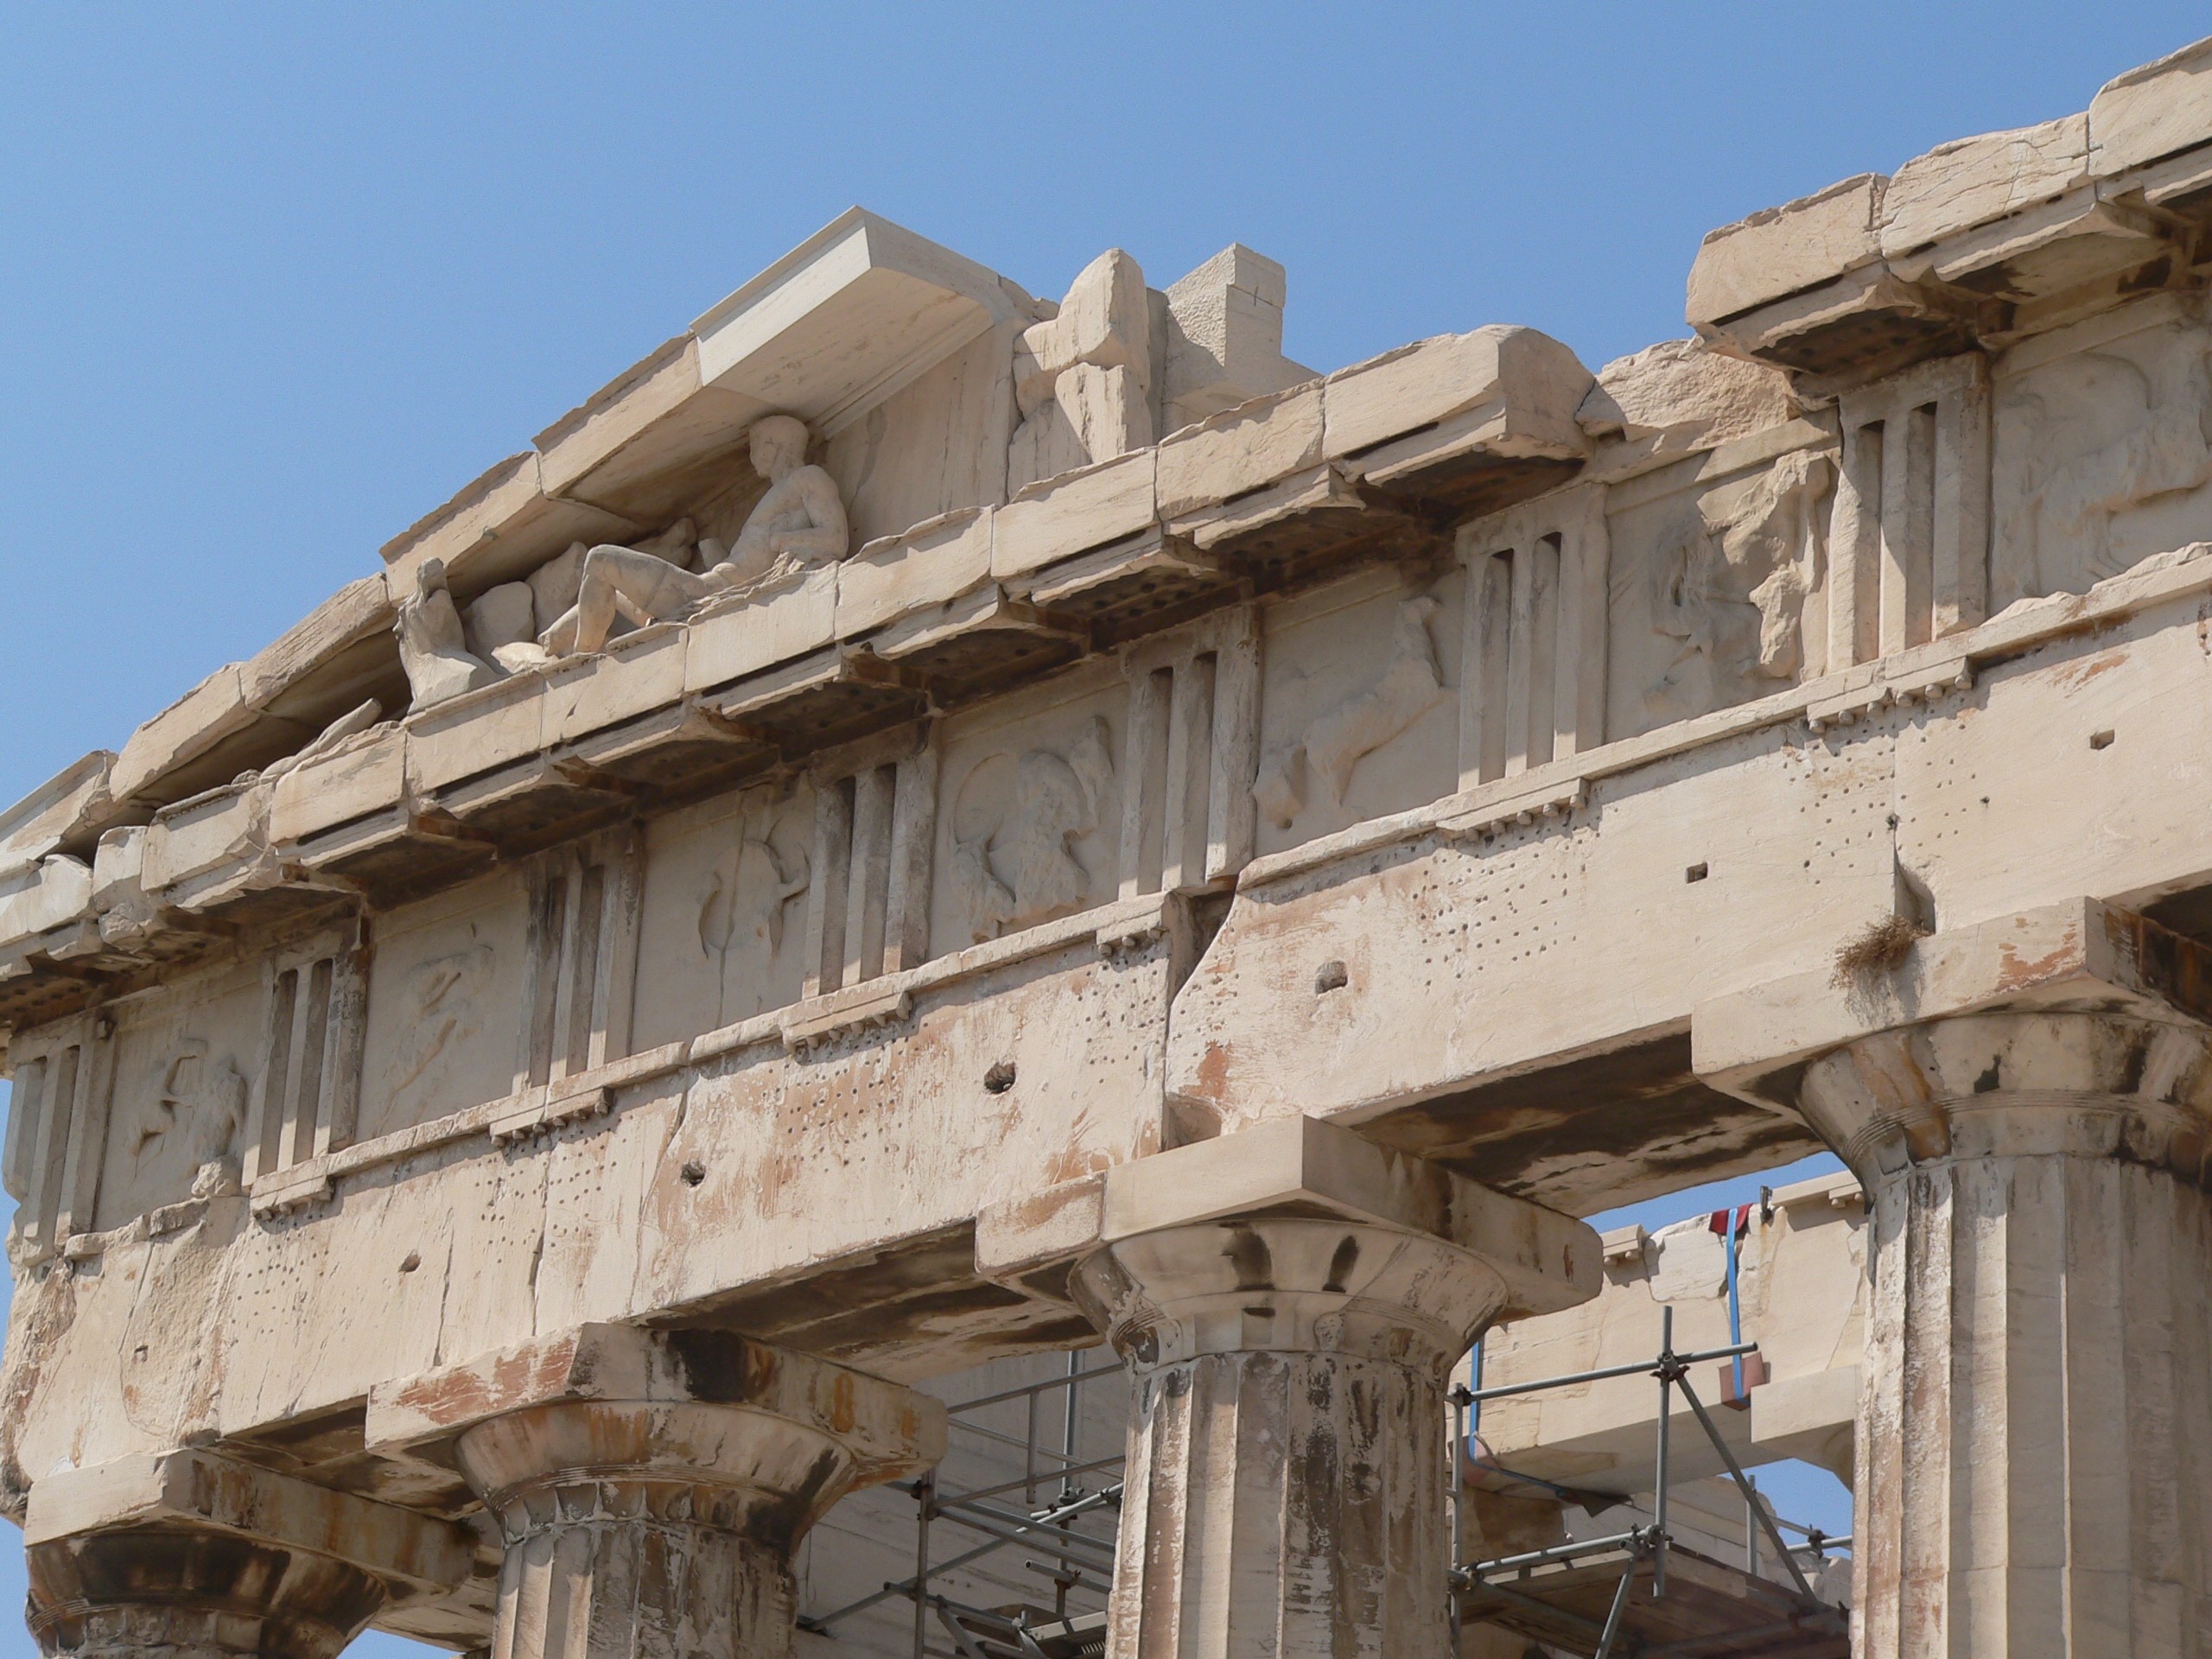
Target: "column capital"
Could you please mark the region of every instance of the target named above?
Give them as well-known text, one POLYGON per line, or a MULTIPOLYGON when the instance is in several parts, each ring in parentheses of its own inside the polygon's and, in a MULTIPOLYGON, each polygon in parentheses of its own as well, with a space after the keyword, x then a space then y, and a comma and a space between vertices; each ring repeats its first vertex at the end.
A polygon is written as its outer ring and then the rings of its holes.
POLYGON ((1427 1366, 1447 1364, 1491 1319, 1554 1311, 1585 1301, 1599 1289, 1601 1245, 1583 1223, 1481 1186, 1437 1165, 1314 1118, 1281 1119, 1147 1157, 1021 1203, 997 1207, 979 1219, 976 1252, 983 1275, 1075 1300, 1126 1356, 1146 1368, 1211 1352, 1330 1348, 1427 1366))
POLYGON ((2128 1156, 2202 1179, 2212 1120, 2212 951, 2137 914, 2095 900, 2079 899, 1901 942, 1887 957, 1803 974, 1700 1005, 1693 1014, 1693 1064, 1702 1080, 1734 1096, 1807 1118, 1869 1185, 1930 1159, 2050 1154, 2128 1156))
POLYGON ((330 1659, 386 1606, 447 1595, 471 1576, 480 1540, 470 1528, 345 1493, 200 1450, 175 1450, 49 1475, 33 1485, 23 1529, 31 1579, 29 1623, 44 1651, 83 1656, 172 1649, 180 1654, 282 1656, 286 1659, 330 1659))
POLYGON ((496 1512, 524 1490, 565 1479, 607 1478, 669 1481, 715 1494, 716 1524, 795 1537, 849 1490, 922 1471, 943 1456, 946 1421, 942 1403, 904 1387, 807 1355, 720 1331, 652 1331, 618 1325, 584 1325, 372 1390, 366 1418, 370 1448, 459 1467, 496 1512))

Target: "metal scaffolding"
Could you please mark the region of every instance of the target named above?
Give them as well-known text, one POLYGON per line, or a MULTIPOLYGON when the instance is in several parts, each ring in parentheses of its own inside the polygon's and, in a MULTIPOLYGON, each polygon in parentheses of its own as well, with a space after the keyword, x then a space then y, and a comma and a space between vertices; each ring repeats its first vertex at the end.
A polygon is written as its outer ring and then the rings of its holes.
MULTIPOLYGON (((1449 1443, 1453 1471, 1449 1591, 1454 1648, 1465 1618, 1495 1616, 1550 1644, 1603 1659, 1755 1654, 1792 1640, 1843 1638, 1841 1611, 1815 1595, 1799 1558, 1820 1561, 1852 1541, 1776 1517, 1757 1493, 1688 1378, 1691 1365, 1757 1353, 1755 1342, 1678 1355, 1672 1349, 1672 1311, 1664 1309, 1661 1351, 1651 1359, 1529 1382, 1452 1390, 1449 1443), (1660 1392, 1653 1517, 1647 1525, 1465 1566, 1463 1484, 1471 1413, 1487 1400, 1642 1374, 1655 1378, 1660 1392), (1669 1598, 1670 1560, 1686 1558, 1704 1573, 1718 1564, 1685 1552, 1669 1529, 1669 1419, 1678 1389, 1745 1500, 1745 1582, 1769 1591, 1770 1616, 1758 1624, 1656 1643, 1636 1634, 1650 1621, 1635 1605, 1669 1598), (1555 1586, 1544 1575, 1611 1556, 1620 1573, 1599 1617, 1542 1596, 1555 1586), (1758 1572, 1761 1555, 1784 1567, 1789 1584, 1777 1586, 1758 1572), (1638 1583, 1649 1584, 1649 1599, 1634 1596, 1638 1583)), ((830 1612, 801 1618, 801 1628, 825 1636, 843 1620, 890 1599, 912 1602, 912 1659, 924 1659, 933 1629, 949 1639, 957 1659, 1101 1659, 1106 1641, 1104 1611, 1071 1609, 1071 1595, 1103 1601, 1113 1584, 1115 1539, 1081 1526, 1119 1517, 1123 1453, 1078 1459, 1077 1433, 1083 1383, 1121 1370, 1116 1363, 1085 1367, 1084 1351, 1068 1352, 1065 1375, 948 1406, 950 1427, 978 1444, 1020 1452, 1022 1473, 975 1488, 943 1491, 936 1471, 894 1487, 916 1500, 913 1573, 830 1612), (1052 1606, 979 1607, 944 1592, 950 1574, 1011 1548, 1032 1555, 1023 1565, 1052 1586, 1052 1606), (1027 1431, 1018 1435, 974 1420, 979 1412, 1020 1402, 1027 1431), (963 1535, 941 1555, 945 1527, 963 1535)), ((1534 1481, 1569 1503, 1584 1495, 1534 1481)), ((1675 1585, 1678 1602, 1694 1589, 1675 1585)))
POLYGON ((1817 1597, 1797 1558, 1848 1548, 1852 1539, 1777 1519, 1760 1498, 1688 1378, 1691 1365, 1756 1354, 1757 1343, 1742 1343, 1683 1355, 1672 1350, 1673 1309, 1663 1308, 1661 1351, 1651 1359, 1526 1382, 1453 1391, 1453 1632, 1471 1608, 1496 1609, 1510 1623, 1555 1647, 1587 1645, 1590 1659, 1657 1659, 1657 1656, 1760 1652, 1765 1643, 1809 1637, 1848 1640, 1843 1611, 1817 1597), (1659 1388, 1652 1521, 1622 1531, 1463 1566, 1462 1478, 1470 1414, 1481 1402, 1642 1374, 1654 1376, 1659 1388), (1654 1603, 1668 1597, 1669 1557, 1681 1549, 1669 1527, 1670 1426, 1675 1390, 1680 1391, 1745 1502, 1746 1585, 1762 1584, 1758 1567, 1761 1537, 1788 1574, 1794 1594, 1757 1624, 1655 1643, 1639 1639, 1630 1626, 1650 1622, 1633 1616, 1632 1596, 1640 1580, 1648 1582, 1654 1603), (1541 1584, 1539 1571, 1609 1555, 1622 1564, 1600 1618, 1577 1608, 1559 1590, 1587 1585, 1541 1584), (1784 1528, 1806 1540, 1792 1546, 1782 1537, 1784 1528), (1548 1602, 1535 1591, 1554 1590, 1548 1602))
POLYGON ((916 1499, 915 1573, 826 1614, 800 1619, 800 1628, 827 1635, 838 1622, 891 1599, 913 1602, 912 1659, 923 1659, 932 1622, 948 1635, 960 1659, 1098 1659, 1105 1646, 1104 1611, 1071 1611, 1070 1595, 1079 1591, 1103 1597, 1112 1583, 1115 1540, 1077 1529, 1085 1517, 1119 1517, 1123 1453, 1083 1460, 1076 1457, 1081 1386, 1090 1379, 1122 1371, 1118 1363, 1084 1368, 1084 1351, 1068 1352, 1066 1375, 948 1406, 951 1429, 1023 1453, 1023 1475, 969 1490, 941 1491, 935 1472, 894 1487, 916 1499), (1052 1583, 1053 1606, 1048 1617, 1041 1608, 981 1609, 931 1587, 960 1568, 1012 1548, 1040 1556, 1024 1564, 1052 1583), (1026 1404, 1027 1433, 1016 1436, 970 1420, 975 1413, 1016 1402, 1026 1404), (947 1525, 979 1538, 941 1559, 935 1553, 938 1529, 947 1525), (1048 1396, 1058 1395, 1058 1447, 1050 1445, 1048 1396), (1018 1491, 1024 1507, 1014 1509, 1006 1500, 1018 1491))

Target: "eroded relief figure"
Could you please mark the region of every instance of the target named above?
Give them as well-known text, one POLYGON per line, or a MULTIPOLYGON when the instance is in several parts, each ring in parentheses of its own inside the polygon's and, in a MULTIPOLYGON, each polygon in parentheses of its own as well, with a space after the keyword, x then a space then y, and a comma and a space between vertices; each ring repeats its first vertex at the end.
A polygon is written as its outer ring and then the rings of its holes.
POLYGON ((409 1016, 405 1036, 390 1079, 389 1093, 394 1096, 434 1076, 441 1060, 482 1027, 480 995, 491 979, 494 954, 492 945, 479 944, 417 963, 405 976, 403 993, 409 1016))
POLYGON ((1827 456, 1802 451, 1784 457, 1751 480, 1707 493, 1649 564, 1654 632, 1675 643, 1670 659, 1644 696, 1646 710, 1656 722, 1684 718, 1752 699, 1794 682, 1806 666, 1805 601, 1820 584, 1822 543, 1821 509, 1833 472, 1827 456))
POLYGON ((246 1113, 248 1082, 228 1057, 213 1058, 205 1039, 188 1039, 179 1044, 162 1065, 157 1087, 141 1107, 134 1124, 130 1150, 134 1162, 143 1165, 150 1157, 168 1157, 194 1171, 191 1192, 197 1198, 238 1191, 239 1174, 236 1142, 246 1113))
POLYGON ((2127 569, 2152 548, 2115 545, 2114 520, 2165 498, 2177 498, 2212 481, 2212 333, 2173 322, 2130 339, 2126 353, 2115 350, 2063 358, 2026 375, 2000 410, 1997 459, 1998 541, 2011 582, 1999 578, 1998 607, 2025 594, 2075 591, 2127 569))
POLYGON ((971 771, 959 794, 953 830, 952 874, 959 906, 976 943, 1084 908, 1090 900, 1090 875, 1075 853, 1072 843, 1098 829, 1114 777, 1108 724, 1103 716, 1094 716, 1082 736, 1063 755, 1045 749, 1029 751, 1016 763, 1005 754, 990 757, 971 771))
POLYGON ((760 1012, 769 1004, 766 981, 783 942, 789 907, 809 890, 811 874, 802 814, 788 808, 750 820, 738 846, 714 871, 701 906, 697 931, 702 953, 717 966, 719 1018, 724 1021, 760 1012), (733 979, 751 992, 734 1004, 731 995, 733 979))
POLYGON ((592 548, 582 556, 576 601, 540 637, 539 645, 556 656, 601 650, 618 617, 639 624, 677 618, 710 597, 788 573, 842 559, 849 550, 849 524, 836 482, 823 468, 804 462, 810 435, 804 422, 779 414, 756 421, 748 434, 753 464, 770 485, 728 549, 708 538, 697 545, 708 569, 696 573, 658 551, 607 545, 592 548))
POLYGON ((1319 776, 1332 804, 1341 806, 1359 760, 1401 735, 1446 696, 1427 623, 1441 605, 1434 595, 1422 594, 1400 602, 1394 620, 1391 660, 1380 677, 1366 689, 1313 721, 1298 741, 1273 751, 1264 761, 1252 793, 1258 806, 1278 828, 1288 828, 1308 800, 1309 778, 1319 776))

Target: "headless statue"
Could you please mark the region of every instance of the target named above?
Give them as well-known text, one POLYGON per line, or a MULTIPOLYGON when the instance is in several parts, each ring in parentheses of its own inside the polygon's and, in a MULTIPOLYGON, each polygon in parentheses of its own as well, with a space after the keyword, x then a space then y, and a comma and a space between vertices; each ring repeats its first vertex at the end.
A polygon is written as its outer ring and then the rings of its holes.
POLYGON ((540 645, 555 656, 601 651, 619 615, 639 625, 681 617, 705 600, 771 576, 840 559, 849 550, 849 526, 836 483, 823 468, 804 462, 810 434, 803 421, 777 414, 755 422, 748 434, 752 463, 771 485, 752 510, 734 545, 726 550, 710 538, 698 543, 709 568, 696 574, 655 553, 612 545, 593 546, 584 556, 578 601, 540 636, 540 645))
POLYGON ((465 644, 461 620, 448 589, 442 560, 429 558, 417 567, 414 594, 399 603, 394 627, 415 709, 425 708, 497 680, 499 672, 470 652, 465 644))

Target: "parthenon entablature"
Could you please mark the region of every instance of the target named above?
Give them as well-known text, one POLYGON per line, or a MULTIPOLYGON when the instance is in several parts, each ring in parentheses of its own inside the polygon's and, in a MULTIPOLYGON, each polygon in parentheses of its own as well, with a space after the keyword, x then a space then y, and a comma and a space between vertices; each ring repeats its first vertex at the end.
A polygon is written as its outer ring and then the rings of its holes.
MULTIPOLYGON (((0 1509, 29 1525, 35 1629, 55 1654, 243 1603, 245 1582, 116 1589, 100 1552, 203 1535, 329 1565, 347 1594, 251 1614, 318 1659, 368 1624, 517 1658, 545 1491, 596 1491, 589 1580, 680 1486, 696 1571, 744 1587, 702 1653, 789 1646, 791 1548, 844 1491, 927 1470, 944 1447, 932 1382, 970 1365, 1105 1339, 1130 1363, 1134 1405, 1113 1659, 1333 1641, 1440 1658, 1448 1611, 1440 1459, 1446 1370, 1492 1322, 1597 1303, 1608 1249, 1578 1217, 1831 1147, 1866 1188, 1866 1302, 1773 1437, 1859 1473, 1859 1589, 1861 1652, 1893 1654, 1977 1617, 1925 1541, 2012 1522, 1898 1370, 1931 1342, 2011 1370, 2011 1399, 2075 1412, 1996 1299, 1929 1306, 1931 1260, 2012 1281, 2014 1311, 2107 1279, 2133 1297, 2097 1327, 2136 1369, 2075 1358, 2132 1402, 2103 1457, 2158 1492, 2053 1498, 2113 1541, 2101 1594, 2145 1646, 2212 1588, 2142 1535, 2175 1478, 2212 1455, 2208 1407, 2144 1379, 2212 1363, 2206 1320, 2158 1300, 2212 1259, 2202 1196, 2212 848, 2206 621, 2212 606, 2212 41, 2111 82, 2080 116, 1951 144, 1712 232, 1688 276, 1689 338, 1591 369, 1532 328, 1483 325, 1320 374, 1283 356, 1284 270, 1236 244, 1163 289, 1116 249, 1049 299, 855 207, 383 546, 380 561, 284 634, 0 813, 0 1056, 13 1082, 5 1159, 16 1292, 0 1391, 0 1509), (1245 1441, 1209 1475, 1179 1463, 1229 1398, 1375 1473, 1395 1520, 1245 1441), (1383 1588, 1364 1600, 1283 1591, 1362 1552, 1383 1588), (1255 1515, 1328 1512, 1294 1540, 1255 1515), (1364 1440, 1357 1396, 1403 1430, 1364 1440)), ((2020 1608, 2061 1571, 2019 1559, 2020 1608)))

